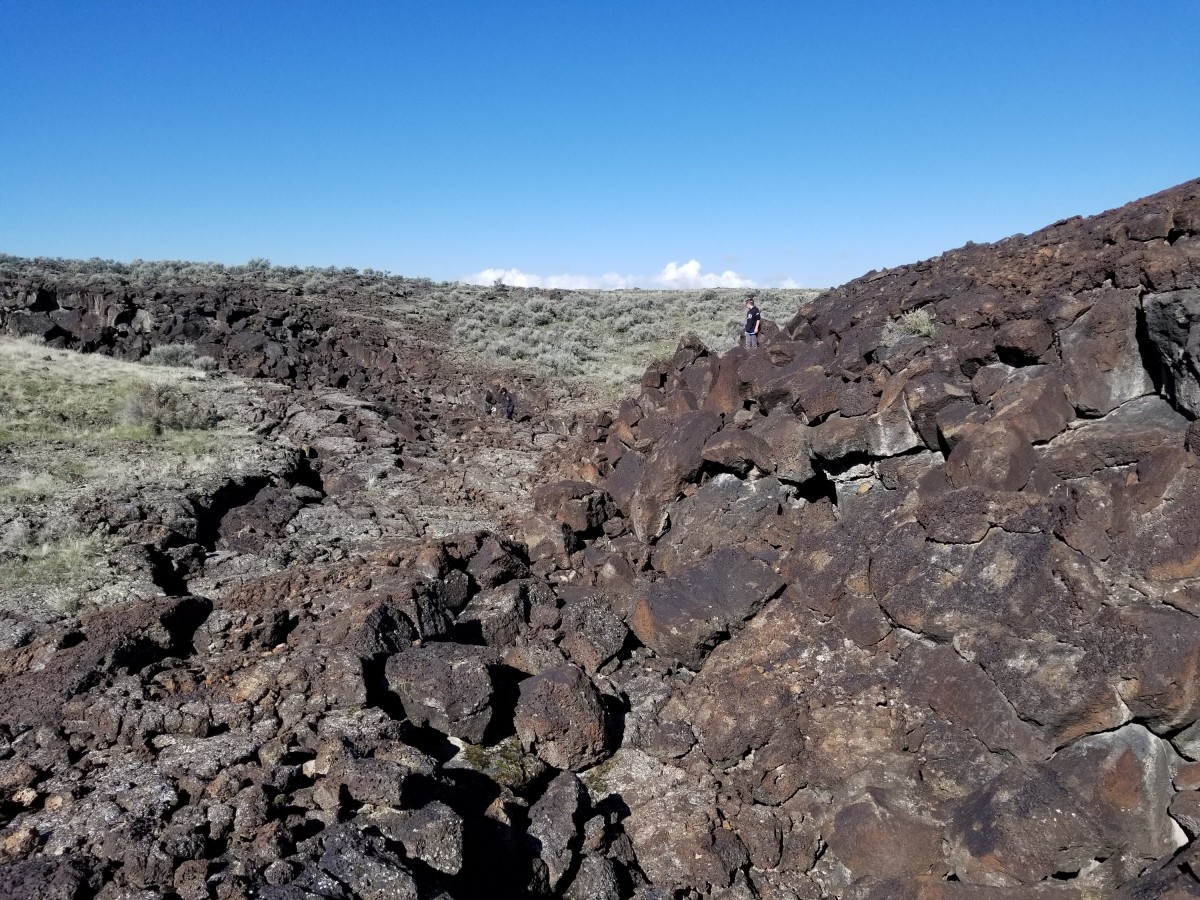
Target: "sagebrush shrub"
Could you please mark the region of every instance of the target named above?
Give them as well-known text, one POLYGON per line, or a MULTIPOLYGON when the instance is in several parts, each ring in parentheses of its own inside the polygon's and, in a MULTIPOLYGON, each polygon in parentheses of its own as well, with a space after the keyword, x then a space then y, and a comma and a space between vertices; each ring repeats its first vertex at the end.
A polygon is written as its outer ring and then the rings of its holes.
POLYGON ((916 336, 933 337, 938 326, 927 309, 921 308, 904 313, 897 319, 890 320, 884 327, 881 339, 882 346, 889 347, 905 336, 916 336))
POLYGON ((167 430, 203 429, 213 427, 217 421, 216 412, 210 405, 198 402, 179 386, 167 383, 154 381, 140 383, 129 393, 126 403, 126 415, 130 423, 138 427, 147 427, 158 433, 167 430))
POLYGON ((206 373, 215 371, 219 365, 213 357, 198 355, 195 346, 189 343, 159 345, 152 348, 142 360, 143 364, 178 368, 190 367, 206 373))

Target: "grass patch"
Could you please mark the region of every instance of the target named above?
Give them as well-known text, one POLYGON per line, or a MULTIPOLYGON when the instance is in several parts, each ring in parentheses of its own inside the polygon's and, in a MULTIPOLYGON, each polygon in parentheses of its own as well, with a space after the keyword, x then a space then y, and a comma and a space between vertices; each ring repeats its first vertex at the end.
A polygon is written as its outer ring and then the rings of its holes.
POLYGON ((217 368, 217 361, 211 357, 198 355, 195 345, 188 343, 161 345, 153 348, 141 361, 145 365, 170 367, 175 368, 193 368, 203 372, 214 372, 217 368))
POLYGON ((0 484, 0 502, 6 501, 29 502, 46 499, 62 490, 63 485, 55 476, 48 472, 31 472, 26 470, 18 472, 14 481, 6 484, 0 484))
POLYGON ((0 598, 21 607, 46 603, 67 612, 76 612, 83 599, 112 579, 101 564, 109 547, 102 538, 82 533, 73 504, 82 496, 132 496, 142 487, 169 483, 187 486, 193 479, 226 467, 240 445, 239 430, 215 430, 216 414, 211 402, 234 383, 224 380, 210 387, 194 369, 150 366, 50 348, 36 341, 0 338, 0 598))
POLYGON ((933 337, 938 327, 927 309, 921 308, 902 314, 899 318, 891 320, 884 326, 881 342, 883 347, 890 347, 905 336, 916 336, 933 337))
MULTIPOLYGON (((35 586, 42 590, 59 591, 76 594, 94 581, 99 573, 99 563, 104 559, 104 546, 98 538, 86 536, 71 536, 29 547, 9 550, 14 558, 0 567, 0 590, 10 591, 35 586)), ((68 613, 74 609, 63 609, 68 613)))
MULTIPOLYGON (((49 349, 28 341, 1 339, 0 344, 0 447, 23 449, 53 447, 60 457, 64 448, 95 452, 130 443, 167 446, 161 435, 167 429, 210 427, 215 418, 187 395, 182 373, 148 368, 102 357, 49 349), (131 405, 138 407, 131 416, 131 405)), ((208 451, 216 450, 220 439, 213 437, 208 451)), ((47 460, 46 468, 52 472, 55 464, 47 460)))

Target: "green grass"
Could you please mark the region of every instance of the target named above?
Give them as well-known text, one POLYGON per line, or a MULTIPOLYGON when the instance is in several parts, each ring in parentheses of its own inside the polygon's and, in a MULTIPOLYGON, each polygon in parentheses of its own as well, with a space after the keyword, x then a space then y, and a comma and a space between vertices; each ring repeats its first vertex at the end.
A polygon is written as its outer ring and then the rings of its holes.
POLYGON ((176 433, 151 421, 131 421, 128 413, 131 400, 155 384, 178 385, 183 378, 182 370, 160 370, 100 357, 48 349, 27 341, 0 339, 0 446, 15 450, 54 447, 61 457, 64 449, 95 452, 126 445, 161 448, 174 453, 182 443, 206 453, 218 449, 221 438, 209 431, 207 439, 179 441, 176 433))

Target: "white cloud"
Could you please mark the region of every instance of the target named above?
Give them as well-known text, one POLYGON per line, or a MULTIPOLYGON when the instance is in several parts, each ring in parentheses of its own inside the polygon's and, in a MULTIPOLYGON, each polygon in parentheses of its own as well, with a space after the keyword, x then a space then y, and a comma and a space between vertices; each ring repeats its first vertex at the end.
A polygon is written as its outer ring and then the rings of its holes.
POLYGON ((719 274, 713 273, 702 273, 700 261, 693 259, 682 265, 671 260, 653 280, 657 285, 670 289, 693 288, 708 288, 725 287, 732 288, 755 287, 755 282, 742 277, 732 270, 727 270, 719 274))
MULTIPOLYGON (((727 288, 751 288, 760 286, 753 280, 746 278, 731 270, 705 273, 699 260, 692 259, 682 265, 673 260, 655 275, 622 275, 610 272, 599 276, 567 274, 544 276, 515 269, 488 268, 464 278, 467 283, 489 285, 499 281, 512 287, 531 287, 581 290, 586 289, 617 290, 637 287, 666 289, 727 288)), ((799 286, 789 277, 779 284, 766 286, 799 286)))

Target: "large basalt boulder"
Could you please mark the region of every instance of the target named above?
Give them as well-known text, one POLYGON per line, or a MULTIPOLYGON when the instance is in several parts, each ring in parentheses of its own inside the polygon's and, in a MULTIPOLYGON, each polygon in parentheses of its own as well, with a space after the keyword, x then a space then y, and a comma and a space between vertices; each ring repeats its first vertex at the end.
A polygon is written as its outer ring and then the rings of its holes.
POLYGON ((750 432, 769 446, 772 462, 772 472, 782 481, 797 484, 804 483, 813 477, 814 473, 810 456, 810 431, 799 419, 788 413, 770 415, 752 426, 750 432))
POLYGON ((1056 773, 1042 766, 1013 765, 961 803, 946 831, 950 862, 959 881, 982 885, 1013 888, 1034 884, 1058 875, 1078 873, 1114 855, 1118 848, 1104 835, 1104 826, 1092 816, 1086 803, 1077 798, 1056 773))
POLYGON ((953 485, 960 488, 972 486, 990 490, 1019 491, 1027 484, 1037 462, 1037 458, 1029 438, 1024 432, 1010 423, 993 420, 971 431, 955 445, 946 462, 946 473, 953 485))
POLYGON ((1191 289, 1147 294, 1143 301, 1148 337, 1159 359, 1165 392, 1177 409, 1185 410, 1193 418, 1200 416, 1200 289, 1191 289))
POLYGON ((938 415, 947 406, 970 396, 970 391, 965 380, 943 373, 931 372, 912 379, 904 386, 904 395, 915 428, 926 446, 932 449, 939 449, 938 415))
POLYGON ((1092 475, 1103 469, 1130 465, 1150 456, 1161 446, 1181 446, 1189 422, 1165 401, 1156 395, 1131 401, 1100 419, 1087 421, 1059 436, 1037 451, 1037 456, 1051 472, 1061 478, 1072 479, 1092 475))
POLYGON ((813 455, 827 461, 836 461, 851 456, 862 455, 878 458, 894 456, 922 446, 922 441, 915 429, 906 403, 900 398, 878 412, 868 415, 849 418, 834 415, 812 430, 811 446, 813 455))
POLYGON ((719 416, 711 412, 691 412, 682 414, 669 438, 661 442, 647 460, 627 505, 623 510, 640 540, 649 542, 658 537, 666 530, 670 503, 677 497, 684 484, 692 480, 698 475, 703 464, 703 450, 710 437, 722 426, 719 416))
POLYGON ((391 809, 380 810, 371 820, 385 837, 402 845, 407 857, 418 860, 440 872, 454 876, 462 870, 464 858, 464 822, 461 816, 445 803, 435 800, 414 811, 403 811, 391 809))
POLYGON ((477 744, 482 742, 492 721, 495 688, 493 672, 499 663, 497 652, 485 647, 444 642, 435 642, 388 657, 385 671, 388 687, 400 700, 409 719, 418 726, 429 726, 446 734, 477 744))
POLYGON ((885 790, 873 787, 855 801, 840 808, 825 834, 830 849, 855 878, 867 876, 915 876, 929 873, 940 866, 943 824, 925 817, 920 817, 885 790))
POLYGON ((990 401, 995 412, 994 421, 1019 430, 1034 444, 1043 443, 1062 433, 1075 416, 1075 411, 1068 398, 1068 386, 1058 370, 1047 366, 1031 366, 1013 371, 998 390, 991 396, 990 401))
POLYGON ((638 602, 630 621, 630 627, 642 642, 660 654, 693 669, 699 669, 710 650, 737 629, 783 587, 783 582, 770 566, 740 548, 728 547, 716 551, 699 561, 653 584, 638 602))
POLYGON ((544 793, 529 810, 529 835, 533 840, 535 852, 546 868, 548 887, 555 891, 575 862, 579 827, 587 808, 587 796, 583 785, 573 772, 563 772, 551 782, 544 793))
POLYGON ((774 477, 745 480, 728 473, 721 473, 708 480, 690 496, 678 502, 673 509, 673 528, 657 542, 653 556, 655 570, 668 574, 697 561, 726 543, 757 547, 785 547, 793 541, 793 530, 797 525, 798 506, 793 488, 774 477))
POLYGON ((1128 401, 1154 392, 1154 382, 1145 365, 1137 335, 1139 310, 1137 291, 1107 288, 1092 293, 1088 298, 1092 305, 1076 322, 1059 333, 1064 374, 1068 380, 1070 398, 1080 415, 1093 416, 1105 415, 1128 401))
POLYGON ((743 476, 753 468, 769 472, 773 467, 773 453, 771 447, 761 438, 747 431, 735 430, 724 430, 715 435, 706 442, 702 451, 702 458, 706 461, 743 476))
POLYGON ((1168 812, 1175 791, 1171 775, 1178 762, 1172 747, 1135 723, 1116 730, 1081 738, 1057 754, 1047 765, 1058 774, 1060 781, 1104 829, 1109 840, 1132 857, 1150 861, 1166 856, 1187 843, 1187 836, 1168 812))
POLYGON ((608 714, 599 693, 583 671, 575 666, 568 665, 548 669, 522 682, 515 717, 515 726, 522 745, 550 765, 563 770, 580 771, 603 761, 614 749, 608 714))

